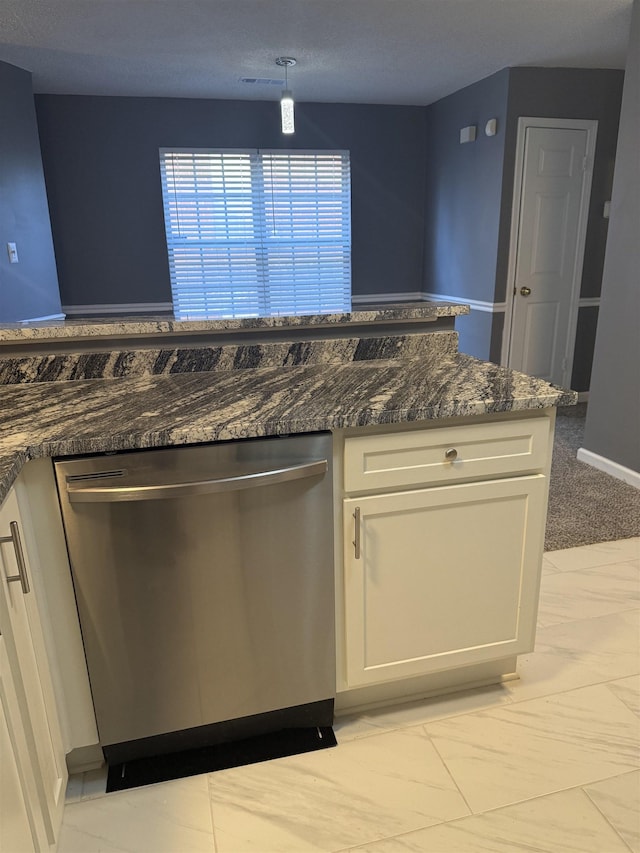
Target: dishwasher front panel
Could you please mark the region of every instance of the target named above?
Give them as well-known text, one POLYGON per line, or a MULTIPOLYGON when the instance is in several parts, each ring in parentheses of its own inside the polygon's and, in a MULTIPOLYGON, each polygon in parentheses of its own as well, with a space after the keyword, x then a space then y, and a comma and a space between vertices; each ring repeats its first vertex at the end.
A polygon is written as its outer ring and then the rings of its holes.
POLYGON ((100 739, 103 747, 335 697, 335 658, 331 435, 320 433, 306 436, 225 442, 210 445, 57 461, 55 468, 100 739))

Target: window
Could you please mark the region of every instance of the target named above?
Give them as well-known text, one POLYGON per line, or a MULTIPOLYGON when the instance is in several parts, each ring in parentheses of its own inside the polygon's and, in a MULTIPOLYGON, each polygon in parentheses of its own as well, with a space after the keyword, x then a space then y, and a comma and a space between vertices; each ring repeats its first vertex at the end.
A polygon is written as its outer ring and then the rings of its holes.
POLYGON ((317 313, 350 310, 350 173, 348 152, 262 151, 200 149, 178 150, 160 149, 161 174, 168 253, 175 315, 180 318, 251 317, 281 314, 317 313))

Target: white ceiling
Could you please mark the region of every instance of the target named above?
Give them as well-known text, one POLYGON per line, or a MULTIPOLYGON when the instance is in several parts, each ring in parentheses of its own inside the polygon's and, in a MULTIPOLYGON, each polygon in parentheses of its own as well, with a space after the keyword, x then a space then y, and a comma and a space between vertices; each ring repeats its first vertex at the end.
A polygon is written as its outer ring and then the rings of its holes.
POLYGON ((239 77, 281 78, 283 74, 274 62, 281 55, 295 56, 299 62, 289 75, 289 83, 298 101, 379 103, 425 105, 505 67, 517 65, 624 68, 632 0, 0 0, 0 59, 33 72, 34 91, 51 93, 277 100, 279 86, 239 83, 239 77))

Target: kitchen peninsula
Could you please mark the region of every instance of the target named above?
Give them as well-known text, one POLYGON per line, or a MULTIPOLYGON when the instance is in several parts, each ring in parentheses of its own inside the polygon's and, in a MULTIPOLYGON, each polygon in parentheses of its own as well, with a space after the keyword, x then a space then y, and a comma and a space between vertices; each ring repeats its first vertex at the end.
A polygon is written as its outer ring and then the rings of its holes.
MULTIPOLYGON (((513 678, 517 657, 533 645, 555 407, 575 403, 575 395, 540 380, 459 353, 451 318, 465 312, 464 305, 385 306, 345 315, 236 321, 111 321, 0 329, 0 410, 0 461, 1 537, 19 508, 38 607, 44 630, 52 687, 42 703, 60 720, 62 751, 74 771, 95 762, 98 741, 50 458, 326 431, 333 435, 337 712, 513 678)), ((47 776, 35 760, 42 810, 46 811, 46 795, 65 774, 59 767, 47 776)), ((4 584, 3 626, 20 586, 4 584)), ((49 811, 53 828, 60 791, 49 811)), ((26 731, 37 726, 27 717, 26 731)))
POLYGON ((537 410, 575 403, 576 395, 537 379, 458 353, 457 333, 438 324, 444 319, 469 312, 466 306, 443 303, 415 303, 358 310, 345 314, 202 321, 136 318, 6 325, 0 329, 0 500, 28 458, 164 446, 293 432, 348 428, 507 412, 537 410), (128 341, 127 351, 115 349, 114 342, 128 341), (273 332, 285 331, 289 340, 281 342, 273 332), (407 333, 408 324, 420 324, 418 332, 407 333), (260 341, 254 340, 254 331, 261 330, 260 341), (423 331, 430 322, 434 330, 423 331))

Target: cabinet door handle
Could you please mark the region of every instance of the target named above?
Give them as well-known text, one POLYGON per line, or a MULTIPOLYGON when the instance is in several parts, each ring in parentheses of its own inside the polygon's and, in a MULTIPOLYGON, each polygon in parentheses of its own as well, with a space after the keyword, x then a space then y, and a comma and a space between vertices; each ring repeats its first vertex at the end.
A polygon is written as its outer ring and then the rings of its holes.
POLYGON ((361 523, 361 511, 359 506, 356 506, 352 517, 355 519, 355 527, 353 544, 354 546, 354 555, 355 559, 360 559, 361 549, 360 531, 361 523))
POLYGON ((450 448, 446 450, 445 454, 445 458, 449 461, 455 461, 457 458, 458 453, 456 448, 450 448))
POLYGON ((0 537, 0 543, 12 542, 14 548, 18 570, 18 574, 6 577, 7 583, 19 581, 20 582, 23 594, 28 594, 30 590, 25 559, 22 547, 21 539, 17 522, 13 521, 10 524, 10 536, 0 537))

